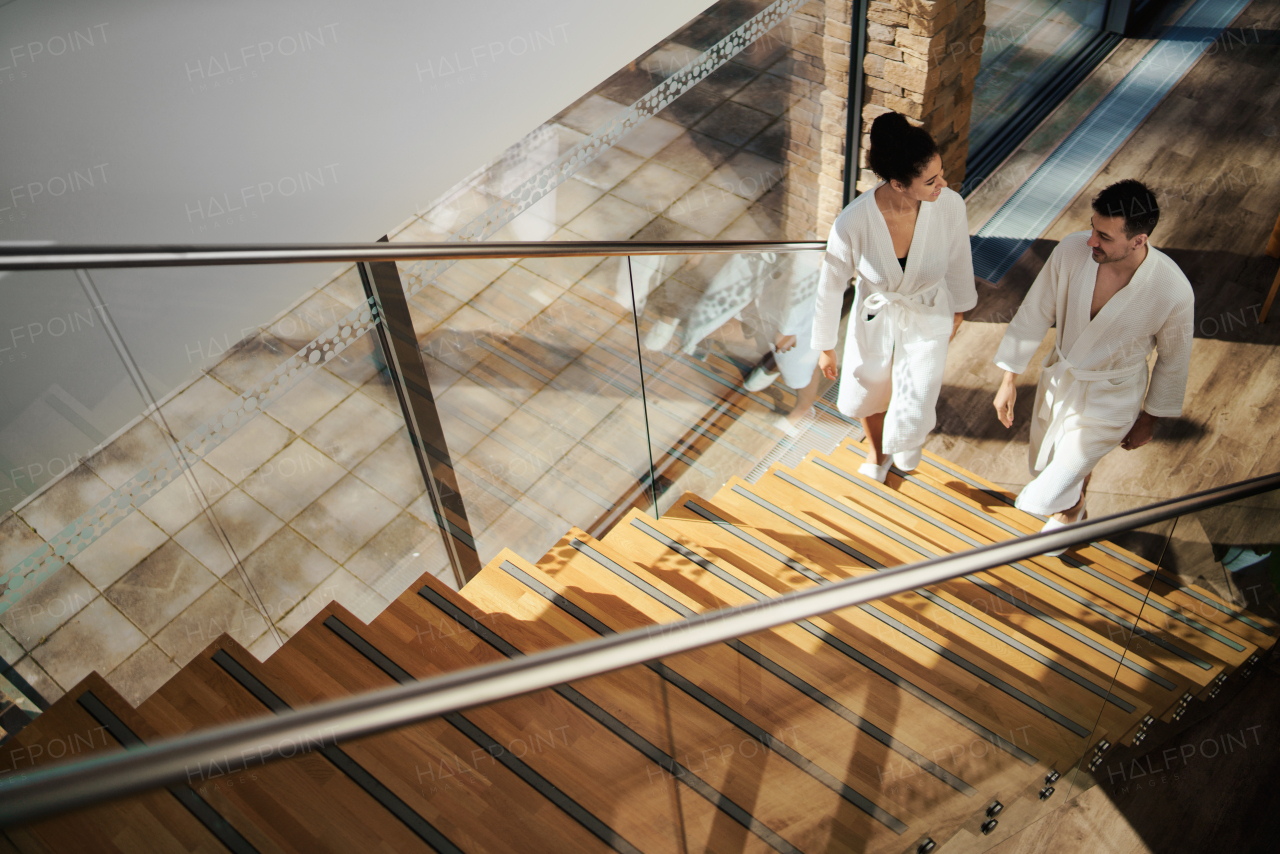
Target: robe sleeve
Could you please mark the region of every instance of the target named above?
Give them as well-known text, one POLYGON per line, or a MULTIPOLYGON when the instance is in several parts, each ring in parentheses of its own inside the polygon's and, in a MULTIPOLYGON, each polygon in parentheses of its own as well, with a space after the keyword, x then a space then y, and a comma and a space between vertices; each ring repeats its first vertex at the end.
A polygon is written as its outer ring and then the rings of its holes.
POLYGON ((854 223, 856 209, 849 207, 838 217, 831 230, 822 264, 816 302, 812 339, 812 348, 819 351, 831 350, 836 347, 844 292, 856 271, 856 264, 861 252, 859 232, 854 223))
POLYGON ((1190 358, 1194 333, 1194 298, 1188 284, 1185 294, 1181 295, 1177 305, 1156 335, 1157 358, 1151 373, 1151 377, 1143 409, 1151 415, 1158 417, 1177 417, 1181 415, 1189 371, 1190 358))
POLYGON ((1055 324, 1057 309, 1057 290, 1067 284, 1058 280, 1062 274, 1061 253, 1057 247, 1041 270, 1006 331, 997 351, 994 363, 1003 370, 1018 374, 1024 372, 1041 343, 1045 334, 1055 324))
POLYGON ((949 294, 951 311, 957 313, 969 311, 977 305, 977 297, 967 220, 963 200, 956 196, 957 203, 949 213, 948 220, 950 239, 948 268, 945 277, 949 294))

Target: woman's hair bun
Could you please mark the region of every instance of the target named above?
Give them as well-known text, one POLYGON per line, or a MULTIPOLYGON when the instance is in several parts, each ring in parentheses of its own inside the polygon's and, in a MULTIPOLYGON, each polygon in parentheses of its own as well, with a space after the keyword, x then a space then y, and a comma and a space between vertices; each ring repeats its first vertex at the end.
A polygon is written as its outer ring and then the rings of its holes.
POLYGON ((868 165, 879 177, 886 181, 896 180, 904 185, 909 185, 919 176, 938 153, 937 147, 929 133, 923 129, 911 125, 905 116, 896 112, 888 112, 879 116, 873 121, 870 133, 870 150, 868 154, 868 165))

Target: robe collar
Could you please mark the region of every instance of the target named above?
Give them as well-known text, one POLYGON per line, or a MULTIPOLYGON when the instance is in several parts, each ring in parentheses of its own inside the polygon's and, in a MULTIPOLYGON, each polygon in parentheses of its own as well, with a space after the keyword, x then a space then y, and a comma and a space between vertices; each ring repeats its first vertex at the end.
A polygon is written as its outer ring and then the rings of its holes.
MULTIPOLYGON (((919 275, 923 252, 933 215, 933 208, 938 202, 921 202, 911 241, 909 245, 905 270, 899 265, 893 246, 892 236, 885 218, 873 196, 872 204, 875 208, 875 215, 881 225, 891 261, 886 277, 890 290, 906 293, 914 292, 919 275)), ((882 181, 870 192, 874 195, 875 191, 886 183, 882 181)))
POLYGON ((1078 366, 1083 357, 1097 349, 1105 349, 1103 339, 1110 333, 1113 320, 1124 313, 1130 305, 1147 287, 1159 262, 1155 257, 1157 250, 1148 244, 1147 255, 1128 284, 1111 297, 1094 318, 1090 319, 1089 314, 1096 285, 1099 265, 1088 256, 1081 271, 1083 283, 1088 284, 1081 288, 1073 309, 1074 318, 1077 322, 1076 328, 1082 330, 1066 352, 1067 359, 1078 366))

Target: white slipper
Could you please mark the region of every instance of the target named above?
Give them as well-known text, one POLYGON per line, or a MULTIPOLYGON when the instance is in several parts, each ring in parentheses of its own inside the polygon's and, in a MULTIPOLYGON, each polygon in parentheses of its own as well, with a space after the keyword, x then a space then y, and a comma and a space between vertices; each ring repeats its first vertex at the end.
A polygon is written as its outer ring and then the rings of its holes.
POLYGON ((673 322, 661 320, 654 324, 645 336, 642 343, 646 350, 655 351, 661 351, 670 343, 681 320, 677 319, 673 322))
POLYGON ((887 477, 888 472, 893 463, 893 457, 887 455, 882 463, 878 465, 872 462, 866 462, 859 466, 858 471, 861 474, 880 483, 884 483, 887 477))
POLYGON ((892 455, 893 461, 899 470, 905 472, 913 471, 919 464, 922 458, 922 447, 909 451, 896 453, 892 455))
MULTIPOLYGON (((1051 517, 1046 522, 1040 532, 1047 532, 1059 529, 1065 527, 1069 524, 1075 524, 1060 521, 1051 517)), ((1063 547, 1065 548, 1044 552, 1043 555, 1053 557, 1060 556, 1066 552, 1069 547, 1063 547)), ((1084 521, 1087 517, 1087 508, 1082 508, 1080 515, 1076 522, 1084 521)))
POLYGON ((757 366, 746 379, 743 384, 745 390, 751 392, 758 392, 767 388, 775 382, 781 375, 781 371, 773 372, 766 371, 762 366, 757 366))
POLYGON ((801 416, 799 419, 792 423, 789 415, 783 415, 776 419, 774 423, 775 428, 783 431, 788 437, 793 438, 801 434, 804 430, 813 413, 813 408, 809 407, 801 416))

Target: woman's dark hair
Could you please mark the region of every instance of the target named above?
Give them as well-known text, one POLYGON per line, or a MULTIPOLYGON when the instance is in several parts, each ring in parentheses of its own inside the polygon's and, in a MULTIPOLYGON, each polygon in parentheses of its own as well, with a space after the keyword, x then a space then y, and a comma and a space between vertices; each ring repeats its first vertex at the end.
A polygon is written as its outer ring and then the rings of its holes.
POLYGON ((908 187, 920 175, 939 151, 928 131, 912 126, 901 113, 890 112, 881 115, 873 121, 870 133, 869 167, 886 182, 895 180, 908 187))

